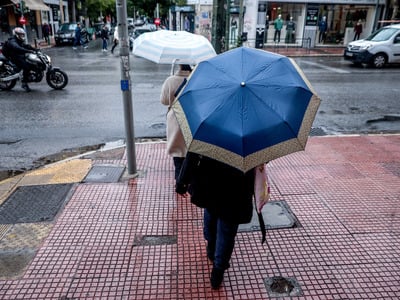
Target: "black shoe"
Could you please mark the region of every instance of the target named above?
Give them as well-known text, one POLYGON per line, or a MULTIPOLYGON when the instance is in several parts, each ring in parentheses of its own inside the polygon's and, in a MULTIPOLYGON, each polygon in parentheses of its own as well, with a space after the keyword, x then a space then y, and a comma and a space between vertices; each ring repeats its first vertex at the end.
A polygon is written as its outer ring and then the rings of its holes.
POLYGON ((28 85, 27 83, 23 82, 21 86, 23 90, 24 89, 26 92, 30 92, 31 90, 28 85))
POLYGON ((213 289, 218 289, 221 284, 222 283, 224 274, 224 270, 214 267, 212 270, 211 274, 211 278, 210 279, 211 285, 213 289))

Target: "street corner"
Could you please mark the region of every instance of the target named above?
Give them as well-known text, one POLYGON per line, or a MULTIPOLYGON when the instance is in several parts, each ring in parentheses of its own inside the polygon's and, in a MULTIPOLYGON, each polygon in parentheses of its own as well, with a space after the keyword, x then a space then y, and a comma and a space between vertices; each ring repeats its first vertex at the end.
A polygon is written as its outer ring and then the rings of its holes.
POLYGON ((78 183, 82 181, 91 169, 92 165, 92 159, 75 159, 60 162, 45 166, 36 170, 26 172, 4 180, 0 182, 0 205, 6 201, 6 200, 18 186, 39 185, 71 183, 78 183))
POLYGON ((81 182, 85 177, 91 168, 92 167, 92 163, 91 159, 75 159, 73 160, 61 161, 27 173, 23 177, 19 182, 19 185, 35 185, 39 184, 43 185, 48 184, 76 183, 81 182))

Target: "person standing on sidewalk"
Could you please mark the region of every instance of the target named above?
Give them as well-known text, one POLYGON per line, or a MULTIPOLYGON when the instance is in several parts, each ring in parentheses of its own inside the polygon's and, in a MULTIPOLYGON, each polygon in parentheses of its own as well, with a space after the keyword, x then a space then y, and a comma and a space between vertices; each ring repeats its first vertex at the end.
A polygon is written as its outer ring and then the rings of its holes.
POLYGON ((290 20, 287 22, 286 31, 285 43, 295 43, 295 36, 294 38, 296 28, 296 24, 293 20, 293 17, 290 17, 290 20))
POLYGON ((325 42, 326 37, 327 25, 326 16, 323 16, 322 20, 319 23, 319 43, 323 42, 324 44, 325 42))
POLYGON ((179 71, 175 74, 168 77, 164 82, 161 90, 160 101, 162 104, 168 106, 167 119, 167 153, 172 156, 175 169, 175 181, 177 180, 185 157, 186 156, 187 148, 183 136, 176 118, 171 109, 171 106, 177 94, 177 90, 184 84, 184 80, 190 75, 192 69, 191 69, 190 65, 184 64, 179 65, 179 71))
POLYGON ((108 30, 105 24, 104 24, 101 31, 102 47, 102 51, 105 52, 109 49, 107 49, 108 45, 108 30))
POLYGON ((360 39, 360 36, 362 32, 362 24, 360 19, 356 24, 354 28, 354 33, 355 33, 353 41, 360 39))
POLYGON ((279 43, 280 41, 281 31, 283 27, 283 21, 280 14, 279 16, 278 14, 278 18, 274 21, 274 27, 275 31, 274 36, 274 42, 277 43, 275 42, 279 43))
POLYGON ((235 168, 215 160, 192 152, 188 152, 183 165, 176 187, 176 192, 185 197, 187 197, 187 190, 191 196, 191 202, 197 206, 204 209, 204 220, 203 229, 204 237, 207 242, 207 246, 206 250, 208 258, 213 262, 213 267, 210 278, 210 282, 213 289, 217 289, 222 283, 225 270, 230 267, 229 261, 232 255, 239 224, 249 223, 252 217, 253 207, 254 182, 255 174, 253 169, 245 173, 235 168))

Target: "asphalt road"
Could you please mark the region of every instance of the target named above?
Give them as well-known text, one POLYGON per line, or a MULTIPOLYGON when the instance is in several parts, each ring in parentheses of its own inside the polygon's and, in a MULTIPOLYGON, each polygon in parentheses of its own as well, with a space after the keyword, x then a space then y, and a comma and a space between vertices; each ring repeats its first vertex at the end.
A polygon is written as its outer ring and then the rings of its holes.
MULTIPOLYGON (((105 143, 125 140, 122 94, 120 88, 120 61, 118 53, 102 52, 98 41, 94 41, 87 50, 79 49, 75 51, 69 46, 53 48, 44 51, 52 57, 54 65, 62 68, 69 76, 69 85, 63 91, 54 91, 44 82, 31 84, 32 93, 25 93, 18 84, 11 92, 0 91, 0 170, 21 170, 33 168, 48 161, 55 160, 105 143)), ((313 125, 321 134, 400 132, 400 120, 388 118, 384 117, 400 113, 398 78, 400 74, 400 66, 378 70, 367 68, 356 68, 339 57, 295 58, 323 101, 313 125)), ((170 66, 156 64, 137 57, 130 56, 135 138, 165 137, 165 120, 166 108, 159 103, 159 96, 162 83, 170 72, 170 66)))

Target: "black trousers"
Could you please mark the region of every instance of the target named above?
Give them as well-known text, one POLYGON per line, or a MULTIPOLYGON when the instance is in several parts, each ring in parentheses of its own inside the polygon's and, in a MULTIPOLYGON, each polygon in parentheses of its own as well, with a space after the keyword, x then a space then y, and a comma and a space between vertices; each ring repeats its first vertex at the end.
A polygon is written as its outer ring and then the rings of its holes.
POLYGON ((23 70, 23 77, 22 81, 24 82, 28 82, 29 74, 30 70, 32 69, 31 65, 27 62, 24 56, 18 55, 19 56, 12 57, 11 61, 19 68, 23 70))

